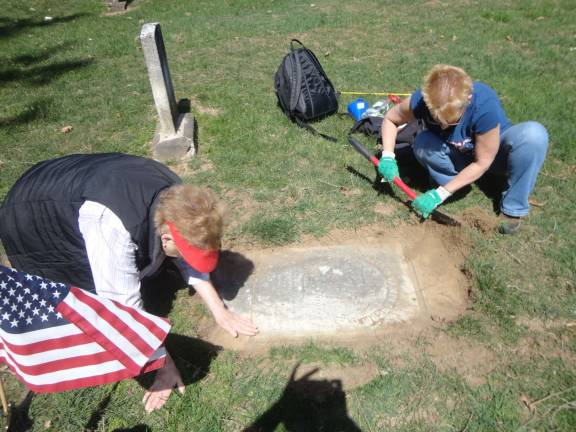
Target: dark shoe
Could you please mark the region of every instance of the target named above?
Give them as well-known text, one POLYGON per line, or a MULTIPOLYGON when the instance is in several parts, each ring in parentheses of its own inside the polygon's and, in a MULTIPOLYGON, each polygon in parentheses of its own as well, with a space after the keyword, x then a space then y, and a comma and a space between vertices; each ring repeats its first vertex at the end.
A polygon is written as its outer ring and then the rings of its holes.
POLYGON ((522 218, 516 217, 512 217, 501 213, 501 220, 498 228, 498 232, 505 235, 514 234, 519 231, 520 227, 522 223, 522 218))

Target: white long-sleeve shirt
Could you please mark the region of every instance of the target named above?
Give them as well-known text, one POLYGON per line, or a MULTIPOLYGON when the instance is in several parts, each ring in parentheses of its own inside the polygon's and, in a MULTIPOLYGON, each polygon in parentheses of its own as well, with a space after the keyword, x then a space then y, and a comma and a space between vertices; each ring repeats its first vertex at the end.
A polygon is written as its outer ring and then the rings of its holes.
MULTIPOLYGON (((117 215, 105 206, 99 203, 86 200, 79 210, 79 228, 84 240, 97 294, 116 301, 128 306, 142 308, 142 301, 140 291, 139 271, 136 265, 136 257, 137 246, 132 240, 130 235, 117 215)), ((177 266, 190 285, 209 280, 209 274, 197 272, 190 268, 185 268, 177 262, 177 266)))

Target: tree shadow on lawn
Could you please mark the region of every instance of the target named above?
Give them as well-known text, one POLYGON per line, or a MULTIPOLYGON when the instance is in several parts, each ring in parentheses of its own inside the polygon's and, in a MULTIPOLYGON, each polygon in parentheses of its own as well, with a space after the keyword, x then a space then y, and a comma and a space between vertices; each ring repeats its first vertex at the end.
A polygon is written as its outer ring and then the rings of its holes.
POLYGON ((288 432, 326 431, 361 432, 361 430, 352 419, 348 417, 345 394, 340 380, 314 380, 310 377, 319 370, 314 369, 298 379, 294 379, 299 365, 296 364, 280 398, 242 432, 273 432, 281 423, 288 432))
MULTIPOLYGON (((16 82, 20 82, 28 86, 36 87, 48 84, 66 73, 89 66, 93 63, 93 59, 60 62, 41 66, 36 66, 36 64, 46 61, 58 51, 66 49, 70 43, 65 43, 51 48, 19 55, 2 61, 3 64, 18 64, 23 66, 9 69, 0 68, 0 83, 16 82)), ((46 118, 48 113, 48 109, 51 104, 51 99, 45 98, 40 98, 31 103, 27 103, 25 109, 16 115, 3 118, 0 118, 0 128, 7 128, 29 123, 39 119, 46 118)))
POLYGON ((86 60, 67 61, 41 66, 37 66, 26 69, 14 68, 0 71, 0 82, 18 81, 31 86, 40 86, 48 84, 62 75, 80 68, 86 67, 92 64, 95 61, 92 59, 84 59, 86 60))
POLYGON ((51 101, 46 98, 41 98, 31 103, 20 113, 14 116, 4 118, 0 118, 0 128, 14 127, 23 124, 27 124, 39 119, 46 118, 49 106, 51 105, 51 101))
POLYGON ((49 48, 45 48, 40 51, 32 52, 26 54, 18 55, 12 58, 12 62, 19 64, 23 66, 28 66, 48 60, 52 56, 56 54, 59 51, 70 48, 71 42, 65 42, 49 48))
POLYGON ((78 18, 88 17, 92 15, 87 13, 79 13, 60 17, 54 17, 50 20, 44 20, 44 18, 33 18, 15 19, 8 17, 0 17, 0 39, 14 36, 19 33, 28 29, 38 27, 46 27, 62 23, 73 21, 78 18))

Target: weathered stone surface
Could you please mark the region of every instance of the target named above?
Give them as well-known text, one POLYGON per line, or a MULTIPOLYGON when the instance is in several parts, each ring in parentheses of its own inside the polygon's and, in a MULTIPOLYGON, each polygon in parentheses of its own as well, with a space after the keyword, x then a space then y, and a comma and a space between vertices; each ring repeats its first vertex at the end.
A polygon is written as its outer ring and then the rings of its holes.
POLYGON ((223 296, 232 310, 249 317, 257 324, 262 334, 294 336, 304 335, 335 334, 369 328, 377 324, 397 322, 407 320, 416 315, 420 309, 416 290, 411 279, 400 248, 394 245, 384 247, 349 245, 301 249, 292 248, 281 250, 269 255, 254 257, 254 272, 233 298, 224 291, 223 296))
POLYGON ((162 135, 158 127, 153 140, 153 157, 157 160, 164 162, 173 161, 188 157, 195 155, 196 151, 194 140, 194 118, 191 113, 180 114, 180 119, 179 126, 175 134, 169 135, 162 135))
POLYGON ((114 11, 123 11, 125 10, 127 6, 127 2, 126 1, 112 0, 107 0, 107 2, 109 10, 114 11))
POLYGON ((178 115, 177 106, 169 70, 167 57, 163 40, 160 23, 148 23, 143 25, 141 32, 140 37, 153 95, 159 119, 160 134, 164 136, 176 134, 176 123, 178 119, 178 115))
POLYGON ((164 162, 191 156, 195 154, 194 132, 194 119, 191 113, 182 114, 178 112, 177 105, 169 70, 167 57, 161 30, 160 23, 148 23, 143 25, 140 36, 142 46, 158 117, 158 126, 153 141, 153 153, 155 158, 164 162))

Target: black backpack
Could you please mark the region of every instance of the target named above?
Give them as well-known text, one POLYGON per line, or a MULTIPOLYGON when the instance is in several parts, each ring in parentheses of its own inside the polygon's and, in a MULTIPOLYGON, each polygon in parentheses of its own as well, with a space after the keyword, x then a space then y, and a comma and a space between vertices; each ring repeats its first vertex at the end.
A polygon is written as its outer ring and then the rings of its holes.
POLYGON ((274 83, 279 105, 283 111, 290 119, 311 132, 331 141, 335 142, 336 138, 320 133, 307 123, 324 118, 338 111, 338 103, 336 91, 313 52, 305 47, 298 39, 292 39, 290 45, 290 51, 284 58, 275 75, 274 83), (301 47, 295 48, 293 43, 298 43, 301 47))

